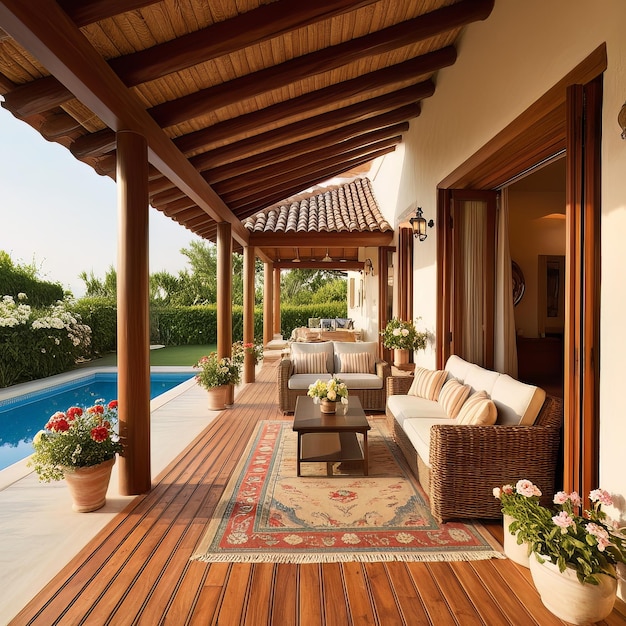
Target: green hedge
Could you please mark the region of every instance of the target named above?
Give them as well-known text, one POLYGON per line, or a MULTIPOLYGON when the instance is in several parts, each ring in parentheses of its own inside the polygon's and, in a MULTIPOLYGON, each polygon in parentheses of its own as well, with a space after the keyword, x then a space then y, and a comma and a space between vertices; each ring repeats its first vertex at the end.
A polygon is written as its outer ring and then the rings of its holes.
POLYGON ((18 298, 18 294, 23 293, 27 294, 28 298, 26 302, 33 307, 44 307, 52 304, 64 298, 64 292, 63 288, 60 284, 39 280, 29 275, 22 270, 10 266, 6 264, 0 264, 0 295, 11 295, 17 302, 18 298))

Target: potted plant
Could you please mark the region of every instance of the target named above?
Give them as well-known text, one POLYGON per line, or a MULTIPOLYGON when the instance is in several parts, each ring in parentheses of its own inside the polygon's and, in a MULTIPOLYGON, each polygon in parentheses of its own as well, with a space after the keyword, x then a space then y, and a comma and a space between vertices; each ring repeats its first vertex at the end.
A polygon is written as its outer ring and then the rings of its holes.
POLYGON ((387 324, 381 333, 384 347, 394 350, 394 365, 401 368, 407 364, 409 359, 409 351, 425 349, 428 336, 427 332, 422 332, 417 330, 414 323, 410 321, 404 321, 394 317, 387 324))
POLYGON ((307 395, 320 403, 320 411, 324 413, 336 413, 336 403, 340 401, 343 405, 348 403, 348 389, 345 383, 334 377, 326 382, 318 379, 315 383, 309 385, 307 395))
POLYGON ((226 404, 230 404, 230 386, 236 385, 240 379, 242 362, 239 358, 219 357, 216 352, 211 352, 210 354, 202 357, 193 367, 198 370, 195 378, 199 385, 203 387, 207 390, 209 397, 209 410, 222 410, 226 404))
POLYGON ((532 578, 545 606, 558 617, 574 624, 584 624, 602 620, 609 615, 613 608, 617 591, 616 568, 617 563, 626 564, 626 535, 608 520, 601 505, 612 505, 611 495, 601 489, 595 489, 588 495, 592 507, 582 511, 581 499, 577 493, 558 492, 553 498, 554 510, 542 506, 534 495, 539 491, 530 481, 520 481, 528 496, 515 489, 511 494, 509 485, 501 489, 500 497, 503 502, 503 511, 508 510, 517 520, 510 525, 510 531, 518 534, 518 541, 528 541, 532 552, 529 562, 532 578))
POLYGON ((117 399, 105 405, 100 402, 86 409, 71 407, 64 412, 57 412, 49 419, 44 428, 35 435, 33 442, 34 453, 31 457, 28 464, 33 467, 42 482, 47 482, 65 479, 68 485, 74 502, 73 509, 79 512, 87 512, 99 509, 104 506, 112 468, 117 454, 123 452, 116 428, 118 423, 117 410, 117 399))
POLYGON ((242 365, 246 354, 251 355, 255 366, 263 359, 263 345, 251 342, 246 342, 238 341, 233 344, 232 348, 233 360, 239 361, 242 365))

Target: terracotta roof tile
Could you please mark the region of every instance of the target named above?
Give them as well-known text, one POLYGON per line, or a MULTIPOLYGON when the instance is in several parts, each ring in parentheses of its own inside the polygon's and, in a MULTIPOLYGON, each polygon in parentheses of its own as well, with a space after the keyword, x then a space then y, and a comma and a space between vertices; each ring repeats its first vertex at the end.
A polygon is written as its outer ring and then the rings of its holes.
POLYGON ((373 193, 371 183, 368 178, 359 178, 350 182, 301 199, 290 199, 272 206, 244 220, 244 227, 253 232, 333 232, 376 231, 384 232, 393 229, 381 213, 373 193))

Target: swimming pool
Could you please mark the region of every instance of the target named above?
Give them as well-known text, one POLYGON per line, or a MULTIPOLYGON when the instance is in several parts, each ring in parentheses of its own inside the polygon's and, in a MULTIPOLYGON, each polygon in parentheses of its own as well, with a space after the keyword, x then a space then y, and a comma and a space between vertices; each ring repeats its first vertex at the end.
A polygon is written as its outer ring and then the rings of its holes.
MULTIPOLYGON (((13 397, 0 400, 0 471, 5 468, 30 455, 33 451, 31 443, 34 436, 44 425, 50 416, 57 411, 64 411, 71 406, 89 407, 99 400, 109 401, 117 398, 117 371, 110 372, 95 372, 13 397)), ((195 375, 189 372, 151 372, 151 400, 191 378, 195 375)))

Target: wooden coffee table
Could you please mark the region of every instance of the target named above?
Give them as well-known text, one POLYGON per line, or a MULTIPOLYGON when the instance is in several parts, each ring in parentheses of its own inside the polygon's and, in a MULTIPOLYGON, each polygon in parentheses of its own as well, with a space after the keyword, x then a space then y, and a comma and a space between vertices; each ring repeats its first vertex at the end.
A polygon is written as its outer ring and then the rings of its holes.
POLYGON ((336 414, 322 414, 319 407, 310 396, 299 396, 296 401, 294 416, 293 429, 297 434, 297 476, 301 476, 301 463, 314 462, 325 462, 327 466, 327 476, 333 476, 333 464, 337 462, 362 462, 363 475, 368 475, 368 450, 367 433, 371 429, 358 397, 350 395, 348 405, 338 406, 336 414), (357 434, 363 435, 363 446, 359 445, 357 434))

